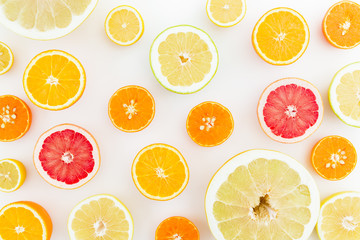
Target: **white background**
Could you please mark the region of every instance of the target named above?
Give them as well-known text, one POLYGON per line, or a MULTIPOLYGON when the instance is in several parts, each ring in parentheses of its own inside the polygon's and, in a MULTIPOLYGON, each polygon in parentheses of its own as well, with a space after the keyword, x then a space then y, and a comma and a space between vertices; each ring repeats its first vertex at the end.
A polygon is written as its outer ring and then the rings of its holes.
MULTIPOLYGON (((0 95, 13 94, 25 100, 32 110, 33 120, 30 130, 23 138, 11 143, 0 143, 0 158, 14 158, 23 162, 27 170, 27 177, 25 183, 18 191, 8 194, 0 193, 0 208, 8 203, 21 200, 32 200, 44 206, 51 216, 54 224, 52 240, 61 240, 68 239, 67 228, 67 217, 73 207, 81 200, 94 194, 103 193, 113 194, 125 203, 133 215, 135 226, 134 240, 154 239, 155 228, 165 218, 176 215, 185 216, 195 223, 201 233, 201 239, 213 240, 206 221, 204 206, 205 191, 211 177, 220 166, 231 157, 247 149, 260 148, 279 150, 299 160, 310 172, 317 182, 322 199, 339 191, 355 190, 360 191, 360 168, 356 167, 353 173, 344 180, 336 182, 327 181, 318 176, 311 166, 309 157, 312 148, 317 141, 326 136, 336 134, 349 138, 360 153, 360 130, 346 125, 335 116, 328 103, 327 92, 331 80, 336 71, 348 64, 360 60, 360 47, 350 50, 340 50, 330 45, 322 35, 321 25, 324 14, 336 0, 270 0, 248 0, 246 16, 242 22, 233 27, 226 29, 215 26, 207 17, 205 8, 206 0, 129 0, 125 1, 111 0, 100 0, 93 14, 79 28, 69 35, 57 40, 43 42, 23 38, 0 26, 0 39, 11 47, 15 56, 15 62, 11 71, 0 77, 0 95), (211 83, 200 92, 190 95, 179 95, 165 90, 154 78, 149 63, 149 49, 154 38, 165 28, 179 24, 191 24, 208 32, 218 47, 220 58, 219 69, 211 83), (322 94, 325 110, 324 120, 317 132, 308 139, 300 143, 289 145, 278 143, 268 138, 262 131, 257 120, 256 109, 259 96, 266 86, 277 79, 291 76, 306 79, 316 85, 322 94), (35 143, 41 133, 60 123, 72 123, 82 126, 92 133, 98 141, 102 158, 100 170, 94 179, 78 190, 60 190, 46 183, 37 173, 32 162, 32 155, 35 143), (30 102, 23 90, 22 77, 27 64, 37 54, 48 49, 60 49, 71 53, 81 61, 87 73, 87 85, 82 98, 74 105, 68 109, 57 112, 48 111, 37 107, 30 102), (273 66, 263 61, 255 52, 251 43, 251 33, 256 22, 266 11, 279 6, 291 7, 300 12, 308 22, 311 34, 310 46, 300 60, 289 66, 273 66), (148 144, 162 142, 175 146, 182 152, 188 163, 190 170, 190 181, 184 192, 173 200, 166 202, 152 201, 142 196, 136 188, 131 177, 131 165, 136 153, 148 144), (146 87, 153 95, 156 102, 156 115, 149 127, 139 133, 127 134, 116 129, 108 118, 107 111, 108 100, 117 89, 128 84, 136 84, 146 87), (232 136, 223 144, 217 147, 205 148, 196 145, 187 135, 185 125, 187 114, 191 108, 205 100, 217 101, 228 107, 234 116, 235 128, 232 136), (142 15, 145 23, 145 33, 138 43, 128 47, 121 47, 111 42, 104 33, 104 22, 108 11, 121 4, 129 4, 137 8, 142 15)), ((311 240, 317 239, 316 234, 312 234, 311 240)))

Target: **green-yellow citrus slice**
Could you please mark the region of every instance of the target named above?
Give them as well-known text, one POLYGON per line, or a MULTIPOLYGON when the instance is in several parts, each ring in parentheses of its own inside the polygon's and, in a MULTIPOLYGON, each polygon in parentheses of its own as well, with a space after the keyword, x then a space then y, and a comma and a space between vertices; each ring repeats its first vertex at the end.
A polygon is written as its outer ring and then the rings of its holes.
POLYGON ((207 14, 209 18, 212 22, 218 26, 223 27, 230 27, 235 25, 241 21, 244 18, 246 10, 246 4, 245 0, 208 0, 207 3, 206 8, 207 14))
POLYGON ((319 212, 320 202, 319 193, 312 177, 301 164, 292 158, 279 152, 267 150, 249 150, 234 157, 224 164, 213 177, 207 189, 205 204, 206 213, 209 225, 214 237, 218 240, 290 240, 294 239, 307 240, 314 228, 319 212))
POLYGON ((1 42, 0 43, 0 75, 4 74, 10 70, 13 64, 14 59, 13 54, 10 48, 5 44, 1 42))

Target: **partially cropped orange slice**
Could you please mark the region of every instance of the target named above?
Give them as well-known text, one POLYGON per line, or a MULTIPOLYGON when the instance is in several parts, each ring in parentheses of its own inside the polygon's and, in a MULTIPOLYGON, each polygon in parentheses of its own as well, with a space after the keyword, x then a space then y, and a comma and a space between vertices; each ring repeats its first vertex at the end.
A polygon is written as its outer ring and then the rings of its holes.
POLYGON ((184 217, 174 216, 176 217, 171 217, 166 219, 160 223, 156 231, 155 236, 155 240, 198 240, 200 239, 200 235, 198 230, 194 224, 191 221, 184 217))
POLYGON ((233 131, 234 127, 234 123, 232 115, 230 111, 225 107, 218 103, 214 102, 203 102, 193 108, 190 112, 188 116, 186 125, 187 131, 192 140, 200 146, 209 147, 215 146, 219 145, 224 142, 229 138, 233 131))
POLYGON ((153 96, 145 88, 137 86, 127 86, 117 90, 110 99, 108 109, 108 113, 111 120, 115 127, 123 131, 128 132, 136 132, 142 130, 148 126, 154 118, 155 112, 155 102, 153 96))
POLYGON ((315 146, 312 152, 311 158, 313 167, 320 176, 328 180, 340 180, 344 178, 350 174, 354 169, 357 162, 357 154, 355 149, 353 145, 350 141, 343 137, 337 136, 329 136, 320 140, 315 146))

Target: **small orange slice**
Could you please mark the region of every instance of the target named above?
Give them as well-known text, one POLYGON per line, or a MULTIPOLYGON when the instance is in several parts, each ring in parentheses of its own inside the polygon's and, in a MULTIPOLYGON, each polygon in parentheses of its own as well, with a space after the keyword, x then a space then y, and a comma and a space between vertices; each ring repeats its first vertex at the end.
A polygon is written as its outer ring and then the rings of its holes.
POLYGON ((348 49, 353 48, 360 44, 360 5, 352 1, 340 1, 332 6, 328 11, 325 16, 323 22, 323 32, 328 41, 334 46, 338 48, 344 49, 348 49))
POLYGON ((201 146, 207 147, 211 147, 219 145, 226 141, 232 133, 234 128, 234 123, 232 115, 230 111, 226 108, 220 104, 215 102, 203 102, 192 109, 189 114, 187 120, 186 126, 188 134, 194 142, 201 146))
POLYGON ((194 224, 189 220, 187 218, 183 217, 175 216, 177 217, 171 217, 166 219, 160 223, 156 231, 155 236, 155 240, 175 240, 179 239, 184 240, 198 240, 200 239, 200 235, 198 230, 194 224))
POLYGON ((353 171, 357 162, 357 155, 356 151, 354 147, 350 141, 343 137, 337 136, 329 136, 322 139, 317 143, 313 149, 311 158, 313 167, 320 176, 328 180, 332 180, 332 181, 344 179, 347 176, 353 171))
POLYGON ((15 96, 9 95, 0 96, 0 141, 5 142, 15 141, 20 138, 26 134, 30 127, 32 118, 30 109, 24 101, 19 98, 15 96))
POLYGON ((114 93, 109 102, 108 111, 109 116, 111 120, 115 127, 125 132, 137 132, 144 129, 150 124, 154 117, 155 113, 155 102, 153 96, 145 88, 137 86, 128 86, 121 88, 114 93))

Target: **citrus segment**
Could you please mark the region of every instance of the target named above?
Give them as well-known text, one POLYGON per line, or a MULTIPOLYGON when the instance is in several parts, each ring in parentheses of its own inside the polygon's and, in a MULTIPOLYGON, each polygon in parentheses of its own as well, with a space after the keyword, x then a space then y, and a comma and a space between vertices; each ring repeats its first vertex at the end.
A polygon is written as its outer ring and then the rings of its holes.
POLYGON ((235 25, 241 21, 244 18, 246 10, 246 5, 245 0, 208 0, 206 6, 207 14, 210 20, 215 24, 221 27, 230 27, 235 25))
POLYGON ((155 240, 167 240, 172 239, 177 240, 175 239, 186 240, 200 240, 200 235, 198 230, 194 224, 191 221, 184 217, 180 217, 176 216, 178 217, 171 217, 166 219, 160 223, 156 231, 155 236, 155 240))
POLYGON ((10 48, 5 44, 1 42, 0 43, 0 75, 4 74, 10 70, 13 64, 14 59, 13 54, 10 48))
POLYGON ((18 189, 24 182, 26 175, 26 171, 24 165, 19 161, 11 159, 2 159, 4 160, 0 160, 0 191, 7 192, 12 192, 18 189))

